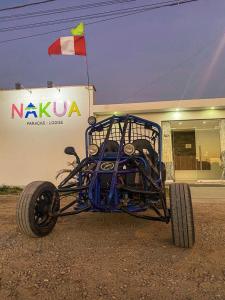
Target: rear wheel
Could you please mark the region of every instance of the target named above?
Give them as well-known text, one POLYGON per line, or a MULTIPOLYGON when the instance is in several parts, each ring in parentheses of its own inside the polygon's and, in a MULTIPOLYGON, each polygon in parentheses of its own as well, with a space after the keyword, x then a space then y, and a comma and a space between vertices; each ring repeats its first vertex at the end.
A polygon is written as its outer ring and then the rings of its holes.
POLYGON ((173 241, 175 245, 181 247, 186 248, 190 248, 194 245, 195 241, 195 234, 193 214, 192 203, 190 189, 188 184, 175 183, 170 185, 170 205, 171 217, 172 231, 173 241))
POLYGON ((59 210, 59 196, 58 192, 56 188, 51 182, 35 181, 27 185, 20 197, 17 204, 16 217, 18 226, 21 232, 33 237, 40 237, 48 235, 52 230, 56 224, 57 218, 52 216, 51 213, 59 210))

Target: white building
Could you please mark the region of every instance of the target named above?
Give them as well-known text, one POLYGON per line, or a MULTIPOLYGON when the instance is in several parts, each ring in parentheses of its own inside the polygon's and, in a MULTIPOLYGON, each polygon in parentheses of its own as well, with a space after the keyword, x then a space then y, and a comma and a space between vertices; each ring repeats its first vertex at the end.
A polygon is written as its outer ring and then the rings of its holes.
POLYGON ((99 105, 94 104, 95 91, 94 87, 80 86, 61 87, 13 90, 0 90, 0 97, 0 125, 0 184, 19 185, 24 185, 33 180, 47 180, 54 181, 55 175, 59 169, 64 168, 68 159, 62 150, 69 145, 74 146, 80 155, 84 155, 84 133, 87 126, 89 111, 100 120, 113 114, 122 114, 131 113, 161 124, 163 131, 163 159, 167 167, 167 179, 181 181, 209 181, 220 180, 222 175, 221 162, 221 154, 225 149, 225 99, 199 99, 121 104, 99 105))

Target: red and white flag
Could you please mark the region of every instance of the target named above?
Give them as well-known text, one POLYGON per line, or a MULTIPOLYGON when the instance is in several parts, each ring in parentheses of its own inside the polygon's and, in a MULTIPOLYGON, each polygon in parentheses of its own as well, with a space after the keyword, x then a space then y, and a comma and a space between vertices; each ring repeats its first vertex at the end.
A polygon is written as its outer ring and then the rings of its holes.
POLYGON ((48 49, 48 54, 51 55, 77 55, 86 56, 86 50, 85 37, 83 36, 69 36, 67 37, 61 37, 58 39, 52 44, 50 46, 48 49))

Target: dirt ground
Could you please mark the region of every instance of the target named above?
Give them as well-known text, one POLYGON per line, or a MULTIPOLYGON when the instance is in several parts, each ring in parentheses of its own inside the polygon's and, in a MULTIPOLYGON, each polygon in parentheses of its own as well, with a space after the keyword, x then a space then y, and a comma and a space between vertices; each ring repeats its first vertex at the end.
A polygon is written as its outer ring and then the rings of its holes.
POLYGON ((194 201, 194 211, 196 227, 196 243, 193 249, 189 250, 176 248, 172 243, 170 225, 137 219, 125 214, 112 214, 86 213, 76 216, 72 216, 59 220, 52 234, 43 239, 34 239, 26 237, 18 232, 15 221, 16 195, 7 197, 0 197, 0 299, 40 299, 44 300, 57 299, 99 299, 177 299, 182 300, 199 299, 225 299, 225 201, 218 201, 212 206, 211 202, 203 203, 194 201))

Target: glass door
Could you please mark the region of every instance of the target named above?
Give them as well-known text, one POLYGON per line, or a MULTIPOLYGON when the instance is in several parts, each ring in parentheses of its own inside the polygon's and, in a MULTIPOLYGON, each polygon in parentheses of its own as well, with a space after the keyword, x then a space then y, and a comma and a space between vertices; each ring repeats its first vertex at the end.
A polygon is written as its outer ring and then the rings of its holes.
POLYGON ((172 139, 173 159, 175 174, 175 180, 178 181, 190 182, 220 180, 222 172, 220 166, 220 137, 219 120, 188 120, 186 121, 171 121, 172 139))
POLYGON ((174 167, 175 171, 175 181, 196 181, 197 179, 196 150, 196 136, 194 128, 187 128, 186 129, 184 125, 183 128, 177 128, 172 131, 173 156, 174 167))
POLYGON ((221 178, 220 155, 220 141, 219 120, 202 120, 202 126, 198 126, 196 129, 196 149, 197 171, 197 179, 200 181, 207 181, 218 180, 221 178))

